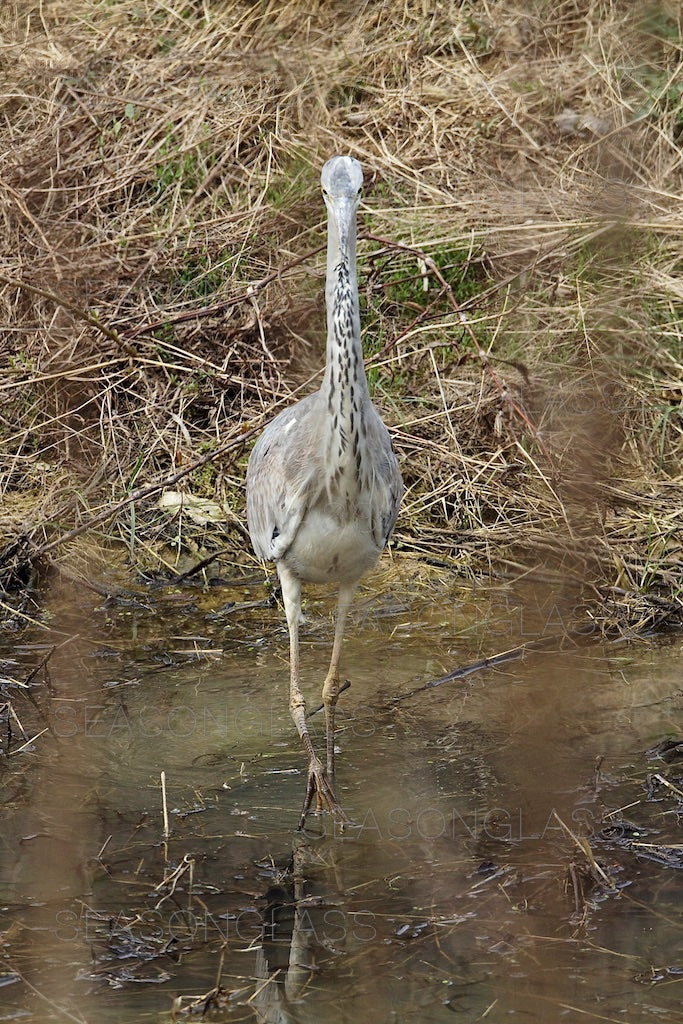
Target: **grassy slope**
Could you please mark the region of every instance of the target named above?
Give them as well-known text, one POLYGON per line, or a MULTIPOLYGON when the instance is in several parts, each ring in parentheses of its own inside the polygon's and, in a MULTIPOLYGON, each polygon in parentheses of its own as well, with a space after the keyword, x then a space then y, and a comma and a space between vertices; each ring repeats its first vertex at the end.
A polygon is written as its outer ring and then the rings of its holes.
POLYGON ((488 565, 535 564, 602 588, 604 618, 639 624, 676 618, 681 611, 683 353, 680 314, 682 110, 681 31, 676 5, 639 5, 611 0, 347 3, 213 3, 146 0, 48 0, 4 5, 0 17, 8 58, 0 132, 2 359, 0 423, 1 572, 8 583, 25 577, 26 560, 41 543, 60 541, 49 555, 73 567, 79 552, 62 538, 72 529, 129 542, 136 559, 154 563, 162 543, 212 545, 200 525, 158 512, 156 493, 112 513, 130 492, 189 469, 176 488, 223 501, 228 547, 242 549, 244 437, 298 390, 313 387, 321 363, 323 210, 317 185, 320 166, 334 152, 352 152, 367 173, 360 250, 366 350, 376 400, 392 426, 409 488, 397 534, 399 547, 475 575, 488 565), (439 271, 426 278, 421 252, 439 271))

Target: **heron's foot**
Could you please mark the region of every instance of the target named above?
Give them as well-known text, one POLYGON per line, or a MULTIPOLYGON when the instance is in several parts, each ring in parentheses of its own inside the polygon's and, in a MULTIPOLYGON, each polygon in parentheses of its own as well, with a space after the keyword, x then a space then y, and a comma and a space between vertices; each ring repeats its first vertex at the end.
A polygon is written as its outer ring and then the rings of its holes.
POLYGON ((332 814, 336 822, 342 826, 350 824, 350 820, 344 811, 336 796, 332 784, 322 763, 317 757, 312 757, 309 763, 306 794, 298 829, 302 830, 305 825, 306 817, 311 807, 314 795, 316 799, 316 810, 320 811, 324 806, 332 814))

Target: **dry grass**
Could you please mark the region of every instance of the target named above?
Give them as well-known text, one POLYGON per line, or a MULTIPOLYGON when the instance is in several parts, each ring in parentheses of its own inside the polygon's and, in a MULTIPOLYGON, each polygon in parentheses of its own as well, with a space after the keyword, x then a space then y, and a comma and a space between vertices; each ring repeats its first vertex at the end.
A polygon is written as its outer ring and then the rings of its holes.
POLYGON ((317 182, 323 160, 337 151, 354 153, 367 173, 360 251, 369 375, 395 438, 409 488, 397 533, 398 547, 461 572, 522 571, 532 565, 576 579, 602 597, 602 622, 640 629, 681 619, 683 347, 681 343, 682 36, 678 4, 638 5, 626 0, 483 0, 474 4, 418 0, 376 3, 214 2, 195 0, 29 0, 3 5, 0 20, 4 67, 0 159, 2 353, 0 423, 0 572, 7 586, 22 582, 38 555, 67 562, 77 532, 126 542, 135 562, 164 566, 171 545, 206 552, 217 535, 181 512, 174 518, 156 508, 160 484, 221 501, 222 542, 233 555, 244 550, 242 475, 251 437, 277 406, 315 386, 321 363, 323 210, 317 182))

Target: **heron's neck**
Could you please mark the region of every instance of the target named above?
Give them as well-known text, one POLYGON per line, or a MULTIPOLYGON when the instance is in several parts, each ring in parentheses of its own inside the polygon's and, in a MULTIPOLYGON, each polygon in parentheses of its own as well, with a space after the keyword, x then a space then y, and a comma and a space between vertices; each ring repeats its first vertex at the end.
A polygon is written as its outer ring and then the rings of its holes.
POLYGON ((321 390, 327 401, 328 422, 333 435, 335 453, 339 459, 347 449, 354 456, 358 449, 358 431, 362 429, 365 408, 369 395, 360 337, 360 323, 355 250, 355 223, 350 224, 346 259, 342 258, 334 223, 331 217, 328 229, 328 242, 326 292, 327 320, 327 352, 326 367, 321 390))

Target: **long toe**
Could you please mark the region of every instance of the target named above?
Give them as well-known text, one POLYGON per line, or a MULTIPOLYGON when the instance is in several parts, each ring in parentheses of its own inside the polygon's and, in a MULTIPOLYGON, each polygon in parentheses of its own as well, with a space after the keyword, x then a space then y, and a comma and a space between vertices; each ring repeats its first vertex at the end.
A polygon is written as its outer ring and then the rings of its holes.
POLYGON ((304 828, 306 818, 315 795, 319 804, 325 807, 333 816, 336 822, 342 826, 350 824, 350 820, 344 811, 336 796, 333 786, 321 761, 314 757, 309 764, 306 795, 299 824, 299 830, 304 828))

